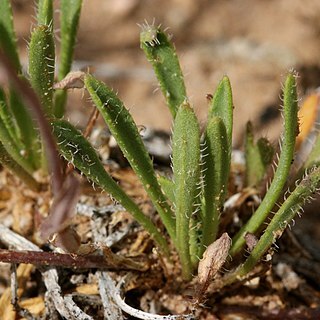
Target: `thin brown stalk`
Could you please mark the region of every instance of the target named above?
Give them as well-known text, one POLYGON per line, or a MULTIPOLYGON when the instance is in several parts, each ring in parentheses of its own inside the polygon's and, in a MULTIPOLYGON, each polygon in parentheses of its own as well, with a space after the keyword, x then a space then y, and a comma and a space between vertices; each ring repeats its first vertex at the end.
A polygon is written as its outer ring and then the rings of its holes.
POLYGON ((111 270, 126 270, 145 271, 149 267, 147 262, 137 262, 132 259, 123 257, 110 253, 107 255, 97 255, 91 254, 80 256, 82 255, 70 254, 64 254, 52 252, 30 251, 16 251, 1 249, 0 252, 0 261, 7 263, 30 263, 39 266, 62 267, 67 268, 86 269, 93 268, 111 270))

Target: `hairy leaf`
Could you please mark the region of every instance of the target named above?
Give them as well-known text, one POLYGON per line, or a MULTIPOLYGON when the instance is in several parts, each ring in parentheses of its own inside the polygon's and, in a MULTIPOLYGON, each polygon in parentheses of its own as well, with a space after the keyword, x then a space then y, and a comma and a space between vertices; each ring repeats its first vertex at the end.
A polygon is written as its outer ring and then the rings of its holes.
POLYGON ((84 81, 87 89, 93 101, 99 110, 122 151, 140 180, 159 214, 171 238, 175 240, 175 234, 173 214, 157 180, 151 159, 144 145, 140 136, 139 131, 131 115, 117 95, 102 82, 97 80, 90 75, 86 75, 84 81))
POLYGON ((139 208, 126 194, 110 176, 106 171, 101 163, 97 154, 88 141, 84 138, 82 134, 69 123, 63 120, 55 120, 53 123, 54 133, 57 139, 59 149, 65 158, 69 161, 93 182, 101 187, 105 191, 107 192, 121 204, 127 211, 131 213, 136 220, 146 229, 165 253, 168 254, 168 247, 166 241, 153 223, 150 218, 143 214, 143 213, 139 208))
POLYGON ((160 84, 161 89, 166 100, 170 111, 173 117, 175 117, 179 106, 187 99, 186 90, 183 77, 178 58, 173 45, 166 34, 158 27, 147 24, 142 26, 142 30, 140 34, 140 44, 147 58, 151 63, 160 84))

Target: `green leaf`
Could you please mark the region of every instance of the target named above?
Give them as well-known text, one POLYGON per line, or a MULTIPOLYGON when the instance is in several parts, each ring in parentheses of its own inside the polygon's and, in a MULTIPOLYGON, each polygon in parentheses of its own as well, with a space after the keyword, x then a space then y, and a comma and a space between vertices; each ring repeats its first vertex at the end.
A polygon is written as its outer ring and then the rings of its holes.
POLYGON ((53 0, 38 0, 37 20, 38 25, 44 25, 48 26, 51 30, 52 32, 53 28, 53 0))
POLYGON ((172 156, 173 169, 174 177, 173 177, 175 192, 176 234, 176 246, 179 254, 182 267, 183 277, 186 279, 190 279, 192 275, 192 266, 189 245, 190 239, 189 232, 190 218, 196 212, 195 201, 197 197, 200 178, 200 131, 198 121, 192 109, 189 104, 185 103, 180 106, 177 113, 174 124, 173 143, 172 147, 173 151, 172 156))
POLYGON ((27 160, 24 156, 25 153, 23 152, 12 138, 6 127, 1 117, 0 120, 0 141, 6 150, 7 152, 14 160, 16 162, 22 167, 30 174, 34 171, 32 166, 27 160))
POLYGON ((257 263, 282 234, 286 227, 292 222, 296 215, 301 209, 302 205, 315 193, 319 191, 320 183, 320 168, 313 168, 302 180, 297 186, 290 196, 286 199, 272 219, 261 237, 244 263, 234 271, 224 277, 221 282, 225 285, 228 285, 240 279, 240 280, 244 279, 257 263))
POLYGON ((254 139, 253 130, 251 122, 248 122, 247 127, 245 142, 245 152, 246 166, 245 175, 246 173, 245 182, 246 186, 251 187, 259 185, 266 173, 267 168, 271 164, 274 154, 274 149, 270 143, 266 138, 260 138, 255 144, 254 139))
POLYGON ((169 200, 172 204, 175 202, 174 189, 174 184, 172 180, 162 175, 160 175, 157 177, 164 194, 169 200))
POLYGON ((151 63, 160 84, 161 89, 166 100, 170 111, 173 117, 174 118, 180 105, 187 99, 186 90, 183 77, 178 58, 173 45, 165 33, 157 26, 145 24, 147 25, 142 26, 142 30, 140 34, 140 44, 147 58, 151 63))
POLYGON ((12 12, 11 5, 9 0, 1 0, 0 3, 0 46, 11 60, 14 66, 18 73, 22 72, 21 71, 21 67, 19 59, 16 41, 16 36, 14 31, 13 22, 13 17, 12 12))
POLYGON ((151 159, 147 152, 139 133, 138 129, 132 117, 121 101, 112 90, 107 87, 103 82, 97 80, 90 75, 86 75, 84 82, 87 89, 93 101, 101 113, 111 132, 128 161, 142 183, 151 200, 156 208, 170 236, 174 242, 175 236, 175 225, 172 212, 166 198, 162 192, 161 188, 157 180, 151 159))
POLYGON ((21 150, 25 148, 24 147, 19 138, 18 133, 18 129, 15 122, 14 117, 14 116, 8 106, 5 93, 0 87, 0 117, 2 121, 2 122, 11 138, 21 150))
POLYGON ((52 115, 53 86, 55 65, 55 49, 52 32, 48 26, 44 25, 41 25, 36 27, 32 33, 29 48, 29 75, 32 86, 38 95, 41 103, 47 115, 52 115))
POLYGON ((228 77, 224 76, 220 82, 211 101, 210 102, 208 116, 208 120, 214 116, 220 117, 223 121, 226 128, 228 141, 231 148, 232 139, 233 117, 233 107, 232 92, 230 82, 228 77))
POLYGON ((208 246, 215 241, 217 235, 220 217, 225 199, 227 194, 228 181, 230 169, 230 164, 231 146, 223 120, 219 117, 215 116, 211 116, 208 122, 204 138, 205 148, 203 158, 203 172, 204 188, 203 196, 205 204, 203 215, 203 229, 201 255, 208 246))
POLYGON ((231 85, 228 77, 224 76, 220 82, 209 105, 208 118, 208 122, 204 139, 206 149, 202 152, 207 156, 203 156, 203 177, 204 183, 203 206, 202 205, 203 226, 202 245, 200 249, 200 257, 207 246, 211 244, 216 238, 218 230, 220 216, 227 192, 228 180, 230 169, 232 141, 233 113, 233 106, 231 85))
MULTIPOLYGON (((60 61, 58 73, 58 80, 60 81, 69 73, 71 69, 74 49, 79 21, 81 10, 82 0, 61 0, 60 3, 61 6, 60 11, 60 26, 61 32, 60 55, 60 61)), ((67 93, 65 90, 57 90, 55 97, 55 111, 54 109, 55 116, 59 118, 63 116, 64 112, 64 106, 66 101, 67 93)))
POLYGON ((15 175, 21 179, 31 190, 36 191, 36 192, 40 190, 40 186, 38 182, 33 178, 31 174, 30 174, 13 159, 7 151, 1 142, 0 143, 0 163, 7 168, 15 175))
POLYGON ((282 191, 287 181, 291 164, 294 158, 295 141, 298 130, 298 119, 297 115, 298 109, 295 74, 289 73, 285 82, 283 93, 283 98, 284 108, 283 112, 284 122, 284 133, 282 147, 277 169, 272 182, 263 200, 258 208, 249 220, 234 237, 232 242, 233 244, 229 254, 234 255, 241 250, 245 243, 244 235, 248 232, 253 233, 257 231, 272 210, 282 191))
POLYGON ((12 87, 9 96, 10 109, 12 113, 17 124, 17 133, 20 140, 25 147, 26 154, 25 155, 28 161, 34 170, 40 168, 40 162, 41 147, 39 133, 33 120, 29 112, 19 96, 12 87))
POLYGON ((96 153, 88 141, 84 138, 82 134, 66 121, 62 120, 55 120, 52 124, 59 149, 62 155, 78 169, 89 179, 106 191, 122 205, 149 233, 165 254, 169 255, 169 251, 167 243, 165 239, 157 228, 153 223, 150 218, 146 216, 109 175, 105 170, 96 153))
POLYGON ((69 72, 71 69, 74 48, 81 10, 82 0, 61 0, 61 11, 60 15, 61 29, 61 36, 60 59, 60 63, 58 75, 58 80, 62 80, 69 72))

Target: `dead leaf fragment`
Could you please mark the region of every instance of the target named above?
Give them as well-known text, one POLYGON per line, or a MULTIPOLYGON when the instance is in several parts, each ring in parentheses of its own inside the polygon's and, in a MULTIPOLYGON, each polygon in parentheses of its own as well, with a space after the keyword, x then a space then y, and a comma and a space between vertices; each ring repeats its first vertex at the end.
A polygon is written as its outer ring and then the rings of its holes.
POLYGON ((222 236, 210 245, 207 248, 203 255, 203 258, 200 260, 198 268, 198 278, 200 285, 204 285, 210 282, 222 266, 227 258, 231 244, 231 239, 227 233, 223 233, 222 236))
POLYGON ((81 71, 75 71, 68 73, 65 78, 58 82, 53 85, 53 88, 56 89, 67 89, 82 88, 84 87, 84 83, 83 80, 86 73, 81 71))
POLYGON ((258 239, 257 238, 253 233, 247 232, 244 237, 248 248, 249 252, 251 252, 257 244, 258 243, 258 239))

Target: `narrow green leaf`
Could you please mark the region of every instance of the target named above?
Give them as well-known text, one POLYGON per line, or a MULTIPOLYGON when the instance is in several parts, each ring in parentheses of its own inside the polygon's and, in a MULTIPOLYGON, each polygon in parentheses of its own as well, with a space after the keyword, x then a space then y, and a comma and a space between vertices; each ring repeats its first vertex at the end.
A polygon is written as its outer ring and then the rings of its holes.
POLYGON ((274 155, 274 149, 270 143, 266 138, 261 138, 255 143, 254 139, 253 130, 251 122, 248 122, 247 126, 245 142, 245 152, 246 166, 245 175, 246 173, 245 182, 246 186, 252 187, 253 186, 258 186, 261 181, 265 175, 268 167, 271 163, 274 155))
POLYGON ((232 91, 230 82, 228 77, 224 76, 220 82, 210 103, 208 115, 208 119, 214 116, 220 117, 223 121, 226 128, 228 140, 231 147, 232 139, 233 117, 233 108, 232 91))
POLYGON ((12 113, 8 106, 5 93, 0 87, 0 117, 2 121, 2 122, 5 127, 11 138, 21 150, 24 149, 23 145, 20 140, 18 134, 18 130, 15 123, 13 114, 12 113))
POLYGON ((38 0, 37 20, 38 25, 45 25, 49 27, 52 32, 53 28, 53 0, 38 0))
POLYGON ((47 115, 51 115, 52 113, 53 86, 55 62, 55 48, 53 39, 53 35, 49 27, 45 25, 41 25, 36 27, 32 33, 29 48, 29 75, 32 86, 38 95, 41 103, 47 115))
POLYGON ((203 217, 203 230, 201 256, 207 246, 208 246, 215 241, 218 230, 220 216, 227 193, 228 180, 230 169, 230 163, 231 145, 229 142, 227 132, 223 120, 219 117, 211 116, 208 121, 204 139, 205 147, 203 158, 203 181, 204 179, 203 195, 205 203, 203 217))
POLYGON ((14 116, 15 121, 17 124, 17 133, 21 142, 25 147, 25 155, 29 163, 30 163, 34 170, 40 168, 40 161, 41 147, 39 133, 31 116, 29 112, 19 96, 14 89, 11 89, 9 95, 10 110, 14 116))
POLYGON ((229 254, 234 255, 239 252, 245 243, 244 235, 248 232, 253 233, 257 231, 269 214, 281 194, 286 183, 294 156, 295 141, 298 130, 298 119, 297 115, 298 109, 295 74, 291 73, 287 77, 284 87, 283 95, 284 109, 283 113, 284 121, 284 133, 282 147, 277 169, 272 182, 262 202, 256 211, 249 220, 233 238, 233 244, 229 254))
MULTIPOLYGON (((195 270, 199 262, 201 242, 200 240, 201 230, 200 232, 201 224, 201 218, 198 217, 200 212, 196 212, 191 215, 190 220, 189 227, 190 241, 189 239, 190 245, 190 259, 193 271, 195 270)), ((165 195, 170 200, 171 204, 175 204, 175 186, 173 181, 166 177, 159 175, 158 180, 165 195)), ((199 194, 199 199, 196 199, 194 205, 196 205, 196 203, 200 203, 201 199, 199 194)))
MULTIPOLYGON (((74 49, 79 21, 81 10, 82 0, 61 0, 60 3, 60 24, 61 32, 60 55, 60 61, 58 73, 58 80, 60 81, 69 73, 71 69, 74 49)), ((59 118, 63 116, 64 112, 64 108, 67 96, 67 90, 57 90, 55 97, 55 111, 54 109, 55 116, 59 118)))
POLYGON ((13 22, 13 17, 12 12, 11 5, 9 0, 1 0, 0 3, 0 46, 11 60, 14 66, 19 74, 21 71, 21 67, 19 59, 16 41, 16 36, 14 31, 13 22))
POLYGON ((174 124, 173 143, 172 147, 173 151, 172 156, 175 192, 176 233, 176 246, 179 254, 182 267, 183 277, 186 279, 190 279, 192 275, 192 266, 189 245, 190 238, 189 231, 190 217, 196 212, 195 201, 197 196, 200 178, 200 131, 198 122, 193 110, 189 104, 185 103, 180 106, 177 113, 174 124))
POLYGON ((143 143, 136 125, 132 117, 121 101, 112 90, 107 87, 103 82, 97 80, 90 75, 86 75, 84 82, 87 89, 93 101, 101 113, 111 132, 128 161, 142 183, 151 200, 156 208, 170 236, 174 242, 175 236, 175 225, 172 211, 165 197, 157 180, 151 159, 143 143))
POLYGON ((150 234, 166 255, 169 255, 169 251, 167 243, 165 239, 157 228, 153 223, 150 218, 146 216, 109 175, 105 170, 96 153, 88 141, 84 138, 82 134, 66 121, 62 120, 56 120, 52 123, 59 149, 62 155, 84 174, 89 179, 99 186, 117 200, 150 234))
POLYGON ((10 134, 7 130, 5 125, 2 120, 2 118, 0 118, 0 141, 3 145, 6 150, 14 160, 16 162, 22 167, 29 173, 31 174, 33 172, 33 168, 31 164, 29 163, 25 157, 26 153, 26 151, 20 149, 10 135, 10 134))
POLYGON ((38 182, 33 178, 31 174, 30 174, 13 159, 7 151, 1 142, 0 143, 0 163, 7 168, 15 175, 21 179, 30 189, 34 191, 38 191, 40 190, 40 186, 38 182))
POLYGON ((61 35, 60 58, 60 63, 58 75, 58 80, 62 80, 69 72, 71 69, 74 48, 79 21, 81 10, 82 0, 60 0, 61 9, 60 17, 61 29, 61 35))
POLYGON ((162 175, 159 175, 158 177, 158 181, 165 195, 173 205, 174 201, 175 203, 174 188, 174 184, 172 180, 162 175))
POLYGON ((183 77, 178 58, 173 45, 166 34, 158 27, 146 24, 142 26, 142 30, 140 34, 140 44, 147 58, 151 63, 160 84, 161 89, 166 100, 171 113, 174 118, 180 105, 187 99, 186 90, 183 77))
POLYGON ((244 277, 249 273, 268 250, 282 234, 286 227, 292 222, 296 215, 301 209, 302 205, 315 193, 319 192, 320 182, 320 168, 313 168, 303 179, 293 192, 284 202, 268 224, 268 226, 243 265, 242 265, 232 273, 226 275, 222 280, 224 285, 228 285, 244 277))

